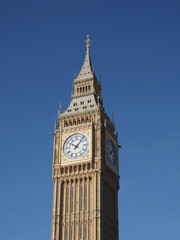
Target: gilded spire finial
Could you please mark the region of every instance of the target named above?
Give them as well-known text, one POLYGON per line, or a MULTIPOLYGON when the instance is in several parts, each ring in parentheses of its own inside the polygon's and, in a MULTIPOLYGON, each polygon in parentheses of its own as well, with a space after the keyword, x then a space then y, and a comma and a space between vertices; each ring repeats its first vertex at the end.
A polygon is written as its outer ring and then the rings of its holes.
POLYGON ((90 41, 89 34, 87 34, 86 45, 86 47, 90 47, 90 41))
POLYGON ((62 105, 61 101, 60 101, 58 113, 58 117, 61 112, 62 105))
POLYGON ((62 104, 60 100, 59 109, 60 113, 61 112, 62 104))

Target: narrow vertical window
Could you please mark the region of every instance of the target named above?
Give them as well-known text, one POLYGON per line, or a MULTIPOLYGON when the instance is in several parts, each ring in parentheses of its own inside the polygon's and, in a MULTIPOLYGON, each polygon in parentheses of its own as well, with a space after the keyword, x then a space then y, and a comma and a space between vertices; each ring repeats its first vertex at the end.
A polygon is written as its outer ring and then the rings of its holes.
POLYGON ((83 186, 81 184, 80 189, 80 211, 84 210, 83 209, 83 186))
POLYGON ((75 212, 74 211, 74 186, 71 186, 71 213, 75 212))
POLYGON ((66 200, 67 198, 66 205, 66 212, 69 213, 69 196, 70 198, 69 194, 70 196, 69 191, 69 186, 67 187, 67 191, 66 200))
POLYGON ((85 186, 85 206, 84 207, 86 212, 88 207, 87 205, 89 203, 87 202, 88 196, 87 192, 88 194, 87 187, 87 183, 85 186))

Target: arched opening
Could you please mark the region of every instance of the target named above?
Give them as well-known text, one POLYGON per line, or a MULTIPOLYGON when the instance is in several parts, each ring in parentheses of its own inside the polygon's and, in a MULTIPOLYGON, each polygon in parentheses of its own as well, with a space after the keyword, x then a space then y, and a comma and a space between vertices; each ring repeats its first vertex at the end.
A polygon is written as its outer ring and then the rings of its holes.
POLYGON ((83 164, 83 171, 86 171, 86 164, 83 164))
POLYGON ((89 171, 91 166, 89 162, 87 168, 89 171))

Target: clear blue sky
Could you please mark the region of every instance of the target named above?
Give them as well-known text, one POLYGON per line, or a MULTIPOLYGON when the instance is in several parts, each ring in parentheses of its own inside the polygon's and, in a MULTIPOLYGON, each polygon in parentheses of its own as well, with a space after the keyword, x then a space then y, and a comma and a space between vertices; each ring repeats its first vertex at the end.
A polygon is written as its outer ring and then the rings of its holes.
POLYGON ((51 235, 51 223, 53 184, 51 178, 51 171, 53 152, 53 141, 54 121, 57 116, 59 102, 62 100, 63 110, 69 105, 71 93, 74 67, 79 71, 84 60, 86 50, 84 41, 88 32, 91 39, 91 57, 97 77, 101 76, 105 109, 109 115, 115 113, 115 122, 119 135, 119 143, 123 146, 119 154, 120 164, 121 186, 119 201, 120 240, 160 240, 180 240, 180 66, 180 0, 119 0, 81 1, 33 0, 29 1, 19 0, 1 0, 0 5, 0 137, 0 236, 1 240, 49 240, 51 235))

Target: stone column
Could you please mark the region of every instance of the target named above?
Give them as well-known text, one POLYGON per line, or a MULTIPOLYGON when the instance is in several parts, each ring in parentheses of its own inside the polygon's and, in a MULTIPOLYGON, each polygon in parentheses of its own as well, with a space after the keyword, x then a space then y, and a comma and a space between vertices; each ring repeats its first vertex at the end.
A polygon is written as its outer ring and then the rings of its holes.
POLYGON ((55 220, 56 216, 56 210, 57 194, 57 178, 55 178, 54 181, 54 186, 53 201, 53 207, 52 222, 52 234, 51 239, 54 240, 55 240, 56 232, 56 224, 55 226, 56 222, 55 220))

